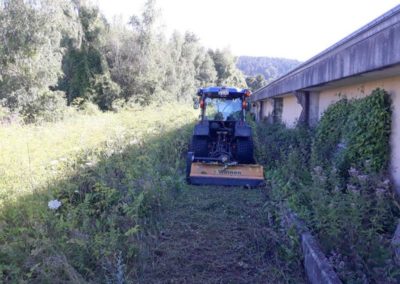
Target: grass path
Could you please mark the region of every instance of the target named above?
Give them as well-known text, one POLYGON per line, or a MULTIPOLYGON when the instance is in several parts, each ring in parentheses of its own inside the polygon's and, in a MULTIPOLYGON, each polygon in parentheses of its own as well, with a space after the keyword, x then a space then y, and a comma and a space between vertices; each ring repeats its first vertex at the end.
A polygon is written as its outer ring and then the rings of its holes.
POLYGON ((282 258, 283 248, 279 233, 268 226, 267 219, 268 211, 263 207, 267 198, 265 190, 249 190, 238 188, 191 187, 178 198, 175 205, 164 214, 159 234, 149 245, 150 249, 147 256, 140 283, 283 283, 287 282, 298 283, 304 282, 301 264, 286 263, 282 258))

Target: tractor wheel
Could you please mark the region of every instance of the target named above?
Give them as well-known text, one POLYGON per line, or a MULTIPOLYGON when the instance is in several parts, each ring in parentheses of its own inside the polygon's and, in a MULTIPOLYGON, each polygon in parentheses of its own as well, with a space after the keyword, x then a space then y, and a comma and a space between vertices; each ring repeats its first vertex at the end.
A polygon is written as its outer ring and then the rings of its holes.
POLYGON ((191 152, 193 152, 195 157, 208 157, 208 144, 207 137, 205 137, 193 136, 191 146, 191 152))
POLYGON ((251 138, 238 138, 237 141, 237 159, 239 163, 248 164, 253 164, 254 162, 253 153, 254 147, 253 142, 251 138))
POLYGON ((194 155, 193 152, 188 152, 186 162, 186 179, 189 184, 190 182, 190 177, 191 167, 193 160, 194 155))

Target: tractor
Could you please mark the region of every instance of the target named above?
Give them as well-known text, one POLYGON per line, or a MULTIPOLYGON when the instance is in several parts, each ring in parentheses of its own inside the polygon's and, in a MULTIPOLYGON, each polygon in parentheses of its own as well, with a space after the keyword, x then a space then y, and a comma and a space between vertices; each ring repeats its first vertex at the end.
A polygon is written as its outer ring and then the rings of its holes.
POLYGON ((189 151, 187 155, 187 163, 186 174, 187 180, 190 184, 201 185, 252 186, 257 186, 263 183, 264 179, 262 166, 256 164, 254 157, 254 148, 252 136, 252 129, 246 121, 246 111, 248 108, 248 100, 251 94, 249 90, 230 87, 209 87, 207 88, 202 88, 197 92, 198 98, 195 102, 195 108, 201 108, 200 121, 195 125, 189 151))

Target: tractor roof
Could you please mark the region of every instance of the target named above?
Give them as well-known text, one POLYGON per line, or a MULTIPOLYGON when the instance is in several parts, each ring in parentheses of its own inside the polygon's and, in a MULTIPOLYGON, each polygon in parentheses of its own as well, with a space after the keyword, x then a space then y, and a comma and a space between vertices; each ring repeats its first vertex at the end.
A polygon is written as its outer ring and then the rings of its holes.
POLYGON ((219 98, 230 99, 239 98, 245 95, 245 96, 249 96, 250 92, 246 89, 240 89, 232 87, 206 87, 208 88, 203 88, 199 89, 197 95, 200 96, 205 95, 206 97, 215 98, 219 98))

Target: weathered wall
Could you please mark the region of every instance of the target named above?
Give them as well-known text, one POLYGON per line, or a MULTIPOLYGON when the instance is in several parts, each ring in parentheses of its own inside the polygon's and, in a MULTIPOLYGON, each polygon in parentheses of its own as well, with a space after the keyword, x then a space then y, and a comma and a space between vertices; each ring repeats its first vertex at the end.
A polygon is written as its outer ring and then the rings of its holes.
POLYGON ((250 113, 252 113, 254 116, 256 120, 256 121, 260 121, 260 102, 258 101, 259 102, 254 102, 252 103, 250 113))
POLYGON ((391 95, 393 104, 392 128, 391 143, 391 170, 394 182, 400 194, 400 76, 390 78, 372 81, 366 83, 337 88, 334 88, 321 91, 319 97, 319 118, 329 105, 339 100, 340 98, 338 94, 345 96, 349 99, 354 98, 361 98, 370 94, 375 89, 379 87, 384 89, 391 95))
POLYGON ((319 115, 319 103, 320 93, 318 92, 310 92, 309 95, 309 122, 310 126, 316 126, 318 122, 320 116, 319 115))
MULTIPOLYGON (((371 81, 365 83, 327 89, 316 92, 310 92, 310 124, 315 124, 316 120, 320 118, 325 110, 333 103, 337 102, 340 98, 345 96, 349 99, 366 97, 376 88, 384 88, 391 96, 393 104, 392 130, 391 141, 391 173, 397 189, 400 195, 400 76, 395 77, 371 81)), ((301 113, 302 109, 294 95, 288 95, 283 98, 283 106, 282 121, 289 127, 294 127, 301 113)), ((265 117, 273 113, 273 99, 265 99, 263 102, 263 116, 265 117)))
POLYGON ((289 127, 294 127, 296 124, 299 118, 302 111, 302 107, 301 106, 298 102, 296 97, 293 95, 289 96, 287 96, 283 97, 283 103, 282 122, 284 123, 289 127))
POLYGON ((263 108, 262 113, 263 117, 261 119, 271 116, 272 116, 273 110, 273 99, 267 99, 263 100, 263 108))

